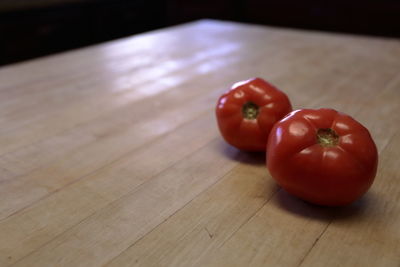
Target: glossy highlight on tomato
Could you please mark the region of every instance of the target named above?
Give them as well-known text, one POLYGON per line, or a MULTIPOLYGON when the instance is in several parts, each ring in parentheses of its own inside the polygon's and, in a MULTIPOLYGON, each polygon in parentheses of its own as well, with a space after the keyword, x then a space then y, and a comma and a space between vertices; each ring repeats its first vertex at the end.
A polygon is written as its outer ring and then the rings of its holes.
POLYGON ((373 182, 377 171, 378 155, 376 146, 368 130, 362 125, 350 116, 331 109, 304 109, 294 111, 288 115, 274 126, 269 137, 267 151, 267 166, 272 177, 288 192, 306 201, 320 205, 333 206, 340 206, 349 204, 361 197, 369 189, 373 182))
POLYGON ((231 89, 219 98, 216 109, 216 115, 219 129, 226 142, 242 150, 251 151, 265 151, 269 133, 275 123, 282 118, 292 110, 291 104, 287 96, 281 91, 261 78, 255 78, 248 80, 239 82, 233 85, 231 89))

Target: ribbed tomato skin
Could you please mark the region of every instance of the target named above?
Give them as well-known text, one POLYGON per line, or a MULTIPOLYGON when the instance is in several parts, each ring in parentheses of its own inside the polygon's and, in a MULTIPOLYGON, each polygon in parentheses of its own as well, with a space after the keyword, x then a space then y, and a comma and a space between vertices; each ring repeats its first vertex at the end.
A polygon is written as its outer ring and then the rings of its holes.
POLYGON ((233 85, 231 89, 220 97, 217 103, 216 110, 216 116, 219 129, 226 142, 242 150, 251 151, 265 151, 269 133, 275 123, 292 111, 292 107, 287 95, 266 81, 260 78, 255 78, 240 82, 233 85), (254 119, 248 119, 243 116, 243 106, 250 102, 258 106, 259 110, 258 116, 254 119))
POLYGON ((378 155, 376 146, 367 128, 348 115, 342 113, 332 109, 303 109, 294 111, 274 125, 269 137, 267 149, 267 167, 271 175, 281 187, 290 193, 302 199, 315 204, 330 206, 341 206, 349 204, 361 197, 371 186, 376 175, 378 163, 378 155), (338 144, 331 146, 323 146, 318 142, 317 133, 319 129, 332 129, 338 135, 338 144))

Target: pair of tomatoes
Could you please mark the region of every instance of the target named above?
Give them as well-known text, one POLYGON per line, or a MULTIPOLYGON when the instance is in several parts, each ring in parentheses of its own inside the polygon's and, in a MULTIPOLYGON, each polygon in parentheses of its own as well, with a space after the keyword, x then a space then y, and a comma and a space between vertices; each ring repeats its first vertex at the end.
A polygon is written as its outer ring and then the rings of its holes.
POLYGON ((221 96, 217 104, 216 113, 218 125, 222 135, 228 143, 242 150, 251 151, 267 151, 267 166, 271 175, 281 187, 290 193, 306 201, 320 205, 335 206, 347 205, 360 197, 370 188, 376 174, 378 158, 376 146, 367 129, 351 117, 331 109, 304 109, 292 111, 292 106, 286 94, 259 77, 234 84, 231 90, 221 96))

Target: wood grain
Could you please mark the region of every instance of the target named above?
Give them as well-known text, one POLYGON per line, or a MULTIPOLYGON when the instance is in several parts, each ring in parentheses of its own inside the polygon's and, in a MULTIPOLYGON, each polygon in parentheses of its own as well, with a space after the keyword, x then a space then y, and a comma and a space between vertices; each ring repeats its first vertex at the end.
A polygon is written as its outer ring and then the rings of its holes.
POLYGON ((209 20, 202 20, 61 54, 0 68, 0 266, 336 266, 398 266, 400 262, 399 172, 400 48, 399 40, 292 30, 209 20), (373 187, 363 198, 347 208, 329 209, 310 205, 290 196, 275 184, 264 166, 265 155, 240 152, 224 143, 219 135, 214 116, 216 98, 234 82, 254 76, 262 77, 272 82, 288 94, 295 108, 331 107, 349 114, 369 128, 377 144, 380 155, 379 171, 373 187))

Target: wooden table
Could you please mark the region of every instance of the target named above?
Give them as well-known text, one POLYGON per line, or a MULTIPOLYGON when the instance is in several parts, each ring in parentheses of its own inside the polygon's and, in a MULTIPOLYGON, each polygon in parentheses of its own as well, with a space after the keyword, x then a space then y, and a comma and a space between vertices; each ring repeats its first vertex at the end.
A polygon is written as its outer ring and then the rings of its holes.
POLYGON ((0 266, 309 266, 400 266, 400 41, 396 40, 281 29, 251 25, 204 20, 11 66, 0 68, 0 266), (235 82, 258 75, 272 82, 288 94, 295 108, 331 107, 349 114, 369 128, 377 144, 380 155, 378 175, 371 189, 361 200, 346 208, 322 208, 305 203, 287 194, 275 184, 264 165, 264 155, 240 152, 226 144, 219 135, 214 116, 214 109, 217 97, 235 82))

